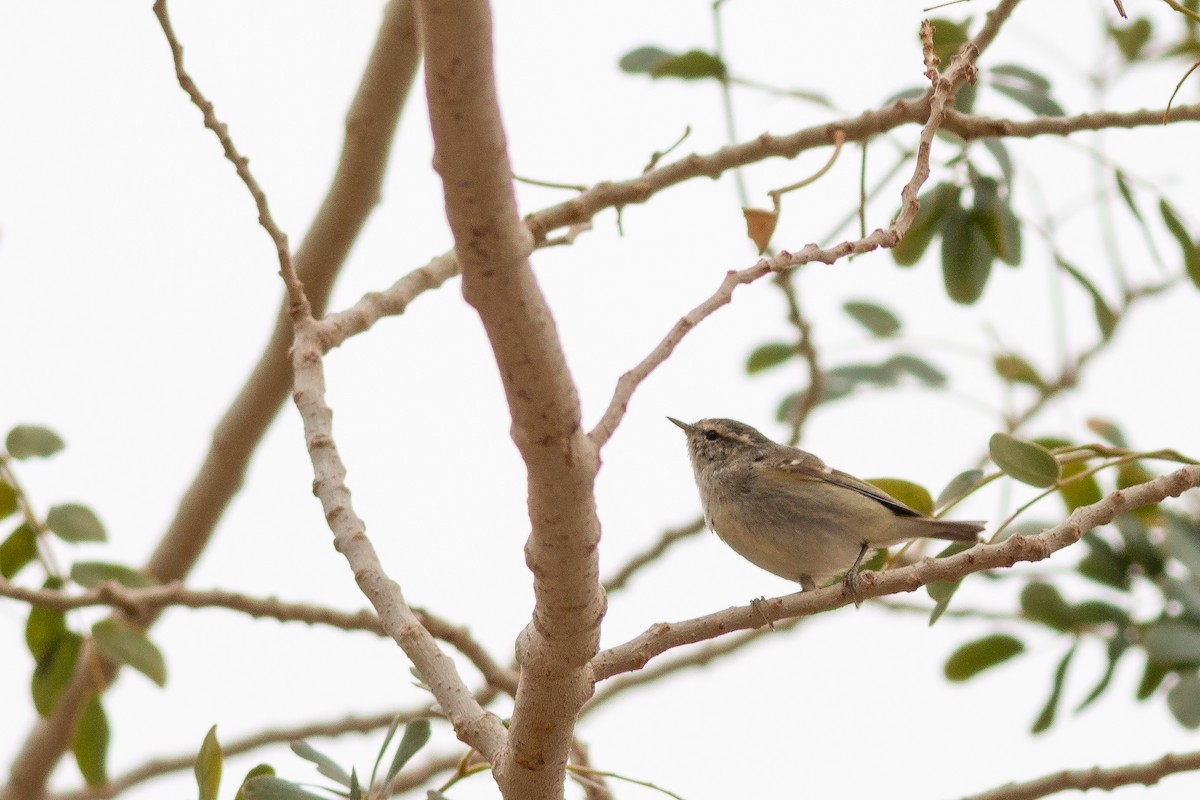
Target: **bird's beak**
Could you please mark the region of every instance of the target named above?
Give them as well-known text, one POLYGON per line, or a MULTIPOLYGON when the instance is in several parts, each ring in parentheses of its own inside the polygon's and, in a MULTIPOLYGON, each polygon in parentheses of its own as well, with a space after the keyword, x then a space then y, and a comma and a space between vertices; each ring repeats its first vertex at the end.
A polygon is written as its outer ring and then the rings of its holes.
POLYGON ((681 429, 686 433, 690 433, 693 426, 683 422, 679 420, 668 416, 667 419, 681 429))

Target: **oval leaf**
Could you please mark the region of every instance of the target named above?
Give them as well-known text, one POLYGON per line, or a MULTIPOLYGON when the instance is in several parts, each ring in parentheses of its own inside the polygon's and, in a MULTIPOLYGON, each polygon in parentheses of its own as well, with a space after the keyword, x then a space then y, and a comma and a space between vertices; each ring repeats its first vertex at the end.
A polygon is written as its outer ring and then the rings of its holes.
POLYGON ((1167 666, 1171 666, 1200 663, 1200 628, 1188 621, 1181 619, 1165 619, 1153 624, 1146 633, 1144 642, 1148 657, 1157 663, 1167 666))
POLYGON ((51 507, 46 518, 46 526, 63 540, 69 542, 101 542, 106 540, 106 534, 103 525, 90 509, 80 504, 63 504, 51 507))
POLYGON ((1071 607, 1067 604, 1055 587, 1045 582, 1031 582, 1025 586, 1021 593, 1020 602, 1023 615, 1029 619, 1041 623, 1061 632, 1071 631, 1075 626, 1076 620, 1071 607))
POLYGON ((1070 462, 1062 465, 1062 481, 1059 488, 1059 492, 1069 513, 1077 508, 1099 502, 1102 498, 1102 493, 1099 485, 1093 474, 1078 477, 1087 471, 1086 465, 1080 462, 1070 462))
POLYGON ((975 303, 981 296, 989 277, 995 253, 976 223, 973 215, 960 210, 946 217, 942 230, 942 248, 941 252, 944 284, 948 296, 957 303, 967 305, 975 303))
POLYGON ((260 775, 246 781, 242 788, 242 793, 245 800, 329 800, 324 796, 311 793, 290 782, 271 775, 260 775))
POLYGON ((1008 434, 998 432, 989 439, 989 451, 993 460, 1004 473, 1024 483, 1041 488, 1049 487, 1057 481, 1060 475, 1059 464, 1052 454, 1043 447, 1035 443, 1019 439, 1008 434))
POLYGON ((726 74, 726 66, 720 58, 710 53, 694 49, 677 56, 671 56, 659 62, 650 72, 653 78, 671 77, 687 80, 697 80, 710 78, 723 79, 726 74))
POLYGON ((199 800, 217 800, 218 796, 223 764, 223 754, 216 735, 216 725, 213 725, 207 733, 194 763, 193 768, 199 791, 199 800))
POLYGON ((993 363, 995 371, 1005 380, 1012 383, 1024 383, 1040 389, 1044 387, 1044 382, 1035 369, 1025 360, 1019 356, 1008 354, 994 356, 993 363))
POLYGON ((62 439, 52 430, 43 426, 29 425, 18 425, 9 431, 5 445, 10 455, 18 459, 27 459, 33 457, 48 457, 63 449, 65 445, 62 439))
POLYGON ((783 363, 797 354, 796 346, 780 342, 766 343, 754 349, 747 360, 746 369, 747 374, 754 374, 783 363))
POLYGON ((966 680, 985 670, 1009 660, 1024 650, 1024 645, 1019 639, 1007 634, 994 634, 963 645, 950 656, 944 667, 945 676, 948 680, 958 682, 966 680))
POLYGON ((108 783, 106 763, 108 747, 110 740, 110 727, 98 695, 93 695, 85 705, 72 735, 71 750, 82 775, 88 786, 95 789, 108 783))
POLYGON ((247 772, 239 789, 233 800, 247 800, 244 790, 247 782, 256 777, 261 776, 275 776, 275 769, 266 763, 260 763, 247 772))
POLYGON ((941 507, 968 494, 983 477, 983 471, 978 469, 971 469, 961 473, 951 480, 938 496, 935 507, 941 507))
POLYGON ((165 661, 159 649, 146 637, 145 633, 122 621, 115 619, 107 619, 96 623, 92 629, 94 640, 101 653, 114 663, 127 665, 144 674, 160 686, 165 685, 166 677, 165 661))
POLYGON ((1175 717, 1185 728, 1194 729, 1200 728, 1200 677, 1195 673, 1187 673, 1179 676, 1179 680, 1169 691, 1167 695, 1167 705, 1175 717))
POLYGON ((944 217, 953 210, 957 210, 961 188, 956 185, 948 183, 941 183, 933 189, 922 194, 918 199, 920 206, 909 229, 899 243, 892 248, 891 253, 896 264, 902 266, 911 266, 917 263, 941 228, 944 217))
POLYGON ((130 567, 122 565, 102 562, 79 562, 71 566, 70 576, 72 580, 81 586, 91 589, 103 582, 110 581, 115 582, 130 588, 142 588, 152 585, 149 577, 143 573, 130 567))
POLYGON ((915 483, 903 479, 891 478, 875 478, 867 481, 902 503, 915 510, 927 515, 931 515, 933 511, 933 500, 927 489, 915 483))
POLYGON ((0 519, 5 518, 17 510, 19 506, 17 493, 14 488, 5 482, 0 481, 0 519))
POLYGON ((290 745, 291 750, 300 757, 316 765, 318 772, 345 787, 349 787, 351 783, 351 776, 330 757, 317 750, 305 741, 292 741, 290 745))
POLYGON ((37 557, 36 540, 36 535, 31 527, 25 523, 15 529, 0 545, 0 574, 6 579, 11 579, 25 566, 37 557))
POLYGON ((863 301, 849 301, 842 305, 847 314, 877 337, 884 338, 895 335, 901 328, 900 320, 889 310, 881 306, 863 301))
POLYGON ((926 386, 937 387, 944 386, 947 382, 947 376, 938 369, 924 360, 910 354, 902 353, 891 357, 881 365, 894 373, 906 373, 914 377, 926 386))
POLYGON ((630 51, 619 59, 619 68, 624 72, 634 74, 651 74, 658 65, 677 55, 673 53, 654 46, 644 46, 630 51))
POLYGON ((73 678, 82 644, 82 637, 75 633, 67 632, 54 641, 44 656, 38 660, 31 682, 31 694, 36 709, 40 715, 47 716, 52 712, 59 698, 73 678))
POLYGON ((389 768, 384 781, 385 785, 391 782, 403 767, 429 740, 431 733, 431 726, 428 719, 417 719, 407 724, 395 756, 389 768))

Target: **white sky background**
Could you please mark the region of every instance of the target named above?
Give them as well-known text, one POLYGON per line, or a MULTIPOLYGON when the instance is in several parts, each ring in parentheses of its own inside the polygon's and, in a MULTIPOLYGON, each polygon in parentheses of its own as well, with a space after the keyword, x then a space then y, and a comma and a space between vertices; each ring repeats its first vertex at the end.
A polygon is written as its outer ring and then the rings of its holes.
MULTIPOLYGON (((17 465, 37 509, 74 499, 91 505, 109 527, 109 545, 56 548, 61 560, 145 561, 203 456, 213 428, 259 354, 282 296, 274 253, 243 187, 178 85, 149 3, 65 3, 0 5, 0 335, 7 344, 0 427, 30 421, 55 427, 69 448, 51 460, 17 465)), ((1133 703, 1142 657, 1128 655, 1103 701, 1036 738, 1027 734, 1068 641, 1013 626, 1031 645, 1021 660, 963 685, 946 685, 940 665, 957 644, 1003 626, 891 614, 868 606, 825 615, 742 654, 609 706, 580 727, 597 766, 664 786, 688 799, 750 795, 948 797, 1059 769, 1121 764, 1197 747, 1197 737, 1175 724, 1161 699, 1133 703)), ((408 600, 468 626, 504 661, 529 614, 524 473, 508 434, 507 409, 482 329, 453 281, 328 357, 329 400, 357 511, 408 600)), ((953 375, 953 396, 911 388, 831 404, 812 415, 803 444, 836 466, 861 475, 901 475, 938 490, 979 456, 999 420, 964 397, 996 409, 989 329, 1048 371, 1056 367, 1055 287, 1063 287, 1069 346, 1078 350, 1096 336, 1089 303, 1054 273, 1030 229, 1020 270, 997 264, 982 303, 967 309, 945 301, 935 247, 917 270, 897 270, 886 253, 804 270, 799 289, 826 364, 887 355, 839 311, 846 298, 883 301, 900 315, 913 339, 942 343, 922 352, 953 375)), ((617 58, 643 43, 683 50, 712 45, 708 2, 504 3, 497 10, 497 70, 514 171, 527 177, 582 184, 632 177, 690 123, 693 133, 677 154, 711 151, 726 142, 716 86, 653 82, 618 72, 617 58)), ((389 641, 208 611, 171 611, 151 634, 169 658, 166 691, 127 670, 104 700, 113 725, 112 775, 153 756, 195 751, 210 724, 228 741, 263 728, 422 703, 403 656, 389 641)), ((175 2, 171 9, 189 69, 266 189, 275 217, 297 245, 324 193, 341 145, 342 121, 375 32, 382 3, 175 2)), ((732 270, 754 264, 730 174, 716 182, 698 179, 624 211, 622 238, 609 211, 574 246, 537 252, 533 262, 554 310, 590 428, 605 408, 615 381, 732 270)), ((604 574, 699 510, 681 434, 662 417, 734 416, 784 437, 772 414, 781 397, 804 383, 798 366, 747 379, 741 365, 755 344, 791 336, 778 292, 762 281, 704 323, 640 389, 605 455, 599 486, 604 574)), ((918 2, 780 3, 740 0, 726 4, 728 58, 736 75, 825 93, 852 115, 921 80, 918 2)), ((296 412, 287 404, 189 584, 354 608, 365 605, 321 518, 296 412)), ((1079 390, 1044 414, 1031 431, 1083 437, 1087 416, 1116 418, 1137 447, 1200 451, 1194 411, 1197 292, 1186 286, 1135 311, 1079 390)), ((333 295, 338 310, 450 248, 420 83, 405 110, 383 197, 333 295)), ((656 622, 683 619, 796 588, 747 564, 709 534, 686 542, 610 601, 603 645, 617 644, 656 622)), ((1101 17, 1116 20, 1110 3, 1028 0, 983 63, 1018 62, 1054 77, 1055 95, 1071 114, 1096 106, 1084 74, 1102 59, 1101 17)), ((1040 208, 1026 181, 1033 177, 1055 213, 1073 210, 1060 230, 1068 255, 1110 293, 1115 284, 1096 238, 1095 172, 1082 148, 1049 137, 1013 144, 1024 212, 1040 208)), ((1106 135, 1107 151, 1132 174, 1158 185, 1200 230, 1195 124, 1106 135)), ((826 236, 857 197, 858 150, 849 147, 832 173, 787 199, 776 246, 793 249, 826 236)), ((33 720, 21 604, 0 603, 0 752, 6 765, 33 720)), ((739 136, 784 133, 837 117, 812 105, 739 92, 739 136)), ((1162 107, 1183 70, 1179 62, 1123 79, 1103 103, 1113 110, 1162 107)), ((829 153, 756 164, 746 175, 754 197, 814 172, 829 153)), ((280 748, 227 762, 224 797, 251 765, 267 759, 291 780, 316 779, 308 765, 280 748)), ((1101 674, 1101 648, 1086 646, 1075 660, 1063 709, 1070 710, 1101 674)), ((1139 234, 1118 208, 1118 235, 1132 275, 1155 278, 1139 234)), ((380 737, 350 736, 317 746, 368 770, 380 737)), ((132 790, 130 799, 191 794, 190 773, 132 790)), ((518 186, 523 214, 566 199, 569 193, 518 186)), ((1200 777, 1168 777, 1155 797, 1196 796, 1200 777)), ((960 597, 1004 607, 1003 590, 975 579, 960 597)), ((962 517, 1003 518, 999 493, 963 508, 962 517)), ((493 782, 480 776, 455 789, 453 797, 494 797, 493 782)), ((1006 99, 983 93, 980 111, 1027 116, 1006 99)), ((888 168, 894 148, 880 141, 869 152, 874 176, 888 168)), ((867 220, 885 226, 898 201, 898 184, 867 220)), ((1078 556, 1067 552, 1021 573, 1062 571, 1078 556)), ((993 4, 971 3, 942 13, 980 18, 993 4)), ((76 786, 79 774, 67 758, 54 784, 76 786)), ((618 797, 660 797, 646 788, 617 785, 618 797)), ((430 751, 457 746, 441 725, 430 751)), ((1061 516, 1057 500, 1040 507, 1042 520, 1061 516)), ((1160 236, 1168 263, 1178 265, 1178 249, 1160 236)), ((1132 6, 1166 20, 1161 3, 1132 6)), ((911 146, 916 126, 894 134, 911 146)), ((1197 97, 1194 76, 1179 102, 1197 97)), ((1069 595, 1100 590, 1067 583, 1069 595)), ((935 162, 953 153, 939 141, 935 162)))

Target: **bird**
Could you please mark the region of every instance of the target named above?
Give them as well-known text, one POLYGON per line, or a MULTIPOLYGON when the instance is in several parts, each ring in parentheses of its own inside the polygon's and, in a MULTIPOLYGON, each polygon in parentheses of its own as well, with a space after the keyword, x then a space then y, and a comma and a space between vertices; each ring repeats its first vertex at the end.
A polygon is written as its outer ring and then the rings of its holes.
POLYGON ((976 541, 986 524, 980 521, 956 521, 937 519, 914 509, 875 486, 825 464, 820 458, 803 450, 774 442, 752 426, 727 418, 702 419, 692 425, 668 416, 687 435, 687 446, 708 527, 739 555, 770 573, 799 583, 804 592, 814 590, 844 572, 844 585, 857 598, 859 568, 869 552, 920 537, 963 542, 976 541))

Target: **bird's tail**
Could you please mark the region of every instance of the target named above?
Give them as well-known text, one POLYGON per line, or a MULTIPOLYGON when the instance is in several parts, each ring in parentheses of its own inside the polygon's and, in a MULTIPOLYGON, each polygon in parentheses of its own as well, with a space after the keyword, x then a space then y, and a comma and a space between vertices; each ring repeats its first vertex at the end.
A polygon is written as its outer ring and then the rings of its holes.
POLYGON ((977 541, 979 533, 985 529, 985 523, 980 521, 969 521, 916 518, 904 519, 905 534, 914 538, 933 538, 954 541, 977 541))

